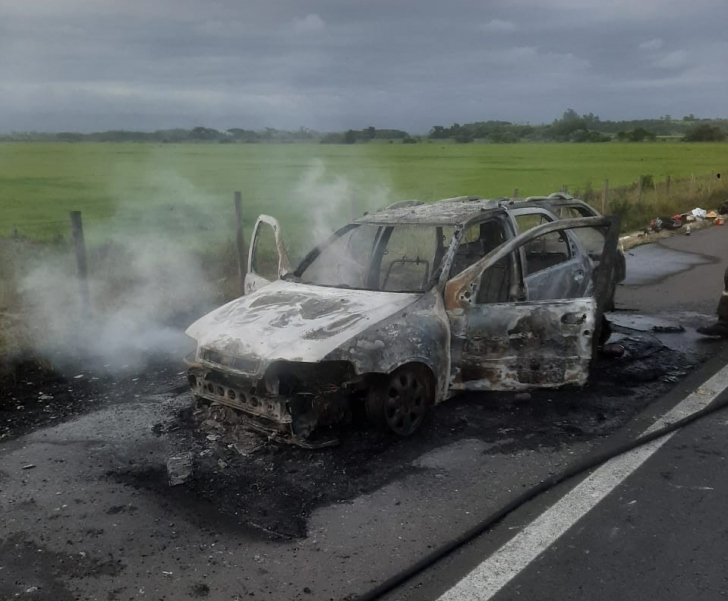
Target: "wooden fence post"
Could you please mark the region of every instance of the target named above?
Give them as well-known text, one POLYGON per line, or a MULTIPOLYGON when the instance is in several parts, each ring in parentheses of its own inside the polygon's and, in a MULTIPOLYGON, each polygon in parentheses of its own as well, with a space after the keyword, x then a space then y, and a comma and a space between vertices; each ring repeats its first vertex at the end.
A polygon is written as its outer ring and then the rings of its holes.
POLYGON ((519 196, 519 189, 516 187, 513 192, 513 198, 517 199, 519 196))
POLYGON ((602 201, 602 214, 606 214, 608 203, 609 182, 608 178, 604 180, 604 185, 602 201))
POLYGON ((640 205, 642 204, 643 190, 643 176, 640 175, 638 179, 638 204, 640 205))
POLYGON ((85 243, 83 231, 82 216, 80 211, 70 211, 71 234, 74 246, 77 268, 77 275, 79 286, 81 305, 81 317, 85 319, 90 317, 90 296, 87 275, 87 260, 85 243))
POLYGON ((671 187, 671 177, 669 174, 666 179, 666 196, 669 201, 671 193, 671 191, 670 193, 671 187))
POLYGON ((245 294, 245 277, 247 270, 243 231, 241 191, 234 191, 235 222, 236 230, 236 248, 238 263, 238 270, 241 294, 245 294))

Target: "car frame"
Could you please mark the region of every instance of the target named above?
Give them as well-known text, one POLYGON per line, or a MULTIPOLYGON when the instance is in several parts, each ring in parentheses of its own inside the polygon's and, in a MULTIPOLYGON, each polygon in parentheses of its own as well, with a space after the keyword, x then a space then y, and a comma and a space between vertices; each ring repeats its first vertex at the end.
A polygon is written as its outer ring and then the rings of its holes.
MULTIPOLYGON (((519 234, 507 199, 490 200, 477 197, 459 197, 428 204, 408 200, 353 220, 311 251, 292 271, 277 220, 263 214, 256 222, 251 239, 244 295, 192 323, 186 333, 196 341, 196 351, 188 360, 190 390, 200 402, 230 406, 250 427, 305 447, 325 446, 336 441, 326 427, 365 416, 371 421, 404 437, 417 431, 432 406, 463 390, 524 390, 585 384, 598 341, 611 283, 618 242, 618 218, 600 216, 550 221, 519 234), (360 288, 334 284, 325 268, 313 284, 302 277, 331 254, 338 270, 338 244, 350 244, 356 234, 367 235, 374 230, 372 246, 357 281, 364 282, 360 288), (436 249, 433 260, 390 251, 396 227, 434 228, 436 249), (584 228, 600 229, 605 239, 599 262, 592 261, 575 231, 584 228), (275 240, 275 277, 262 275, 264 231, 275 240), (386 290, 406 281, 417 281, 418 290, 386 290), (403 277, 390 279, 393 271, 403 277)), ((352 278, 349 256, 341 273, 352 278)), ((350 252, 355 261, 367 254, 350 252)))

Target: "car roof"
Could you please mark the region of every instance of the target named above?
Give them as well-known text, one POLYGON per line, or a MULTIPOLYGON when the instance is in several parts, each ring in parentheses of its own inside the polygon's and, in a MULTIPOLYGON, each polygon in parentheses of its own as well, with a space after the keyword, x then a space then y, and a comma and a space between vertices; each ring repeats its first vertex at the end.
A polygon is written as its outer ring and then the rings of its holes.
POLYGON ((562 192, 558 192, 547 196, 532 196, 525 198, 503 198, 491 199, 475 196, 463 196, 444 199, 430 203, 414 200, 408 200, 397 202, 373 213, 367 213, 353 221, 354 223, 365 224, 378 224, 462 225, 484 212, 496 211, 510 208, 533 207, 541 206, 545 208, 579 204, 589 206, 582 201, 562 192))
POLYGON ((413 224, 436 225, 455 225, 464 224, 483 212, 489 212, 502 211, 501 202, 509 199, 488 199, 475 196, 463 196, 459 197, 449 198, 430 203, 425 203, 421 201, 401 201, 375 212, 364 215, 356 219, 353 223, 368 224, 413 224))

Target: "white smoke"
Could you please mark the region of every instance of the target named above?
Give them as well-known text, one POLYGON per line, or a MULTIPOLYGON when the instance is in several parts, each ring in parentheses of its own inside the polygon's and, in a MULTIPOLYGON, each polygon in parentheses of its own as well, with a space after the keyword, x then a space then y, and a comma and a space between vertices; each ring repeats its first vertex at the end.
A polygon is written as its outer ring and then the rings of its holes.
POLYGON ((202 264, 201 255, 205 242, 219 242, 227 231, 220 224, 224 222, 213 202, 178 174, 155 174, 153 184, 158 193, 144 204, 119 202, 119 211, 107 223, 91 222, 85 226, 87 243, 90 302, 88 311, 83 305, 72 247, 56 255, 30 259, 24 267, 26 275, 20 279, 19 286, 36 350, 58 363, 111 371, 137 369, 156 359, 180 358, 186 353, 188 342, 183 330, 191 321, 220 302, 217 286, 202 264))
POLYGON ((366 212, 380 209, 393 202, 390 188, 381 181, 360 183, 347 176, 331 172, 324 161, 318 159, 311 162, 309 166, 294 188, 294 197, 297 203, 305 206, 309 214, 312 225, 312 234, 315 241, 320 242, 329 236, 334 230, 366 212))

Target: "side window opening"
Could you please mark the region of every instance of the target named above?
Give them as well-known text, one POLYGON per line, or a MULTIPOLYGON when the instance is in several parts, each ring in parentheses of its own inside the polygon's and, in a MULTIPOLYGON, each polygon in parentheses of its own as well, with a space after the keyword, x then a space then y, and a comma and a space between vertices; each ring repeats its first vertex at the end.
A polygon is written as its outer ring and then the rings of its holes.
POLYGON ((476 304, 481 304, 504 303, 511 300, 510 295, 512 280, 512 275, 513 255, 509 255, 501 259, 492 265, 483 272, 476 297, 476 304))
POLYGON ((530 275, 550 268, 570 260, 572 255, 568 237, 564 231, 557 231, 551 233, 545 234, 531 241, 524 246, 526 265, 526 274, 530 275))
MULTIPOLYGON (((580 228, 573 231, 580 240, 592 259, 597 261, 600 257, 605 243, 605 234, 598 229, 594 228, 580 228)), ((594 216, 588 210, 580 206, 562 206, 559 214, 562 219, 569 219, 594 216)))
POLYGON ((274 281, 278 279, 278 269, 279 259, 274 230, 268 223, 261 223, 256 240, 252 260, 251 268, 252 272, 270 281, 274 281))
POLYGON ((507 238, 505 230, 500 220, 490 220, 469 227, 464 231, 457 251, 454 257, 449 277, 455 276, 477 262, 503 243, 507 238))
POLYGON ((530 214, 523 214, 515 216, 515 218, 520 234, 534 228, 545 223, 550 223, 552 220, 542 213, 532 213, 530 214))

